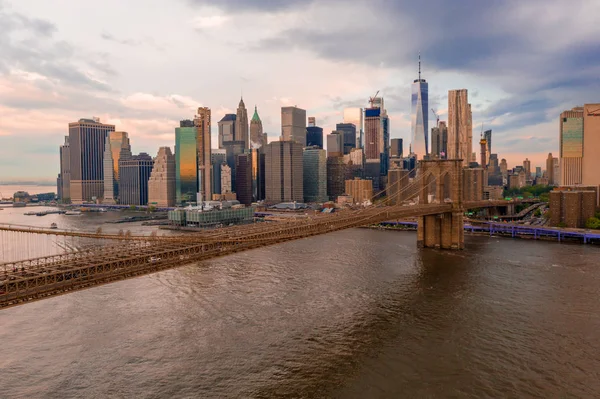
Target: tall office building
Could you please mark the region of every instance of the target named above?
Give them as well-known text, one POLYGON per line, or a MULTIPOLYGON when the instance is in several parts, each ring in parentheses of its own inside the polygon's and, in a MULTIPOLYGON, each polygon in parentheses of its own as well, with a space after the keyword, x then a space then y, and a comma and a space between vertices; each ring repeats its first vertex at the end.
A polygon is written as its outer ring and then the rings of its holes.
POLYGON ((138 155, 121 158, 119 162, 120 190, 120 203, 127 205, 148 205, 148 184, 154 164, 151 156, 146 153, 141 153, 138 155))
POLYGON ((308 126, 306 130, 306 137, 307 147, 311 147, 318 146, 319 148, 323 148, 323 129, 315 125, 313 126, 308 126))
POLYGON ((363 122, 364 118, 363 108, 345 108, 343 112, 344 119, 344 123, 353 123, 356 127, 357 135, 356 144, 356 148, 363 148, 364 142, 364 126, 363 122))
POLYGON ((176 202, 176 183, 175 172, 176 174, 175 158, 169 147, 160 147, 157 156, 156 156, 148 183, 148 205, 152 205, 158 207, 174 207, 176 202))
POLYGON ((482 136, 480 140, 480 165, 485 171, 487 168, 488 161, 487 146, 487 142, 483 136, 482 136))
POLYGON ((218 123, 218 149, 224 149, 224 142, 234 141, 236 136, 236 131, 235 133, 236 125, 236 114, 226 114, 218 123))
POLYGON ((194 120, 194 124, 197 129, 197 151, 198 187, 198 199, 205 201, 210 201, 212 197, 211 170, 211 110, 207 107, 199 107, 197 114, 194 120))
POLYGON ((508 167, 506 159, 502 158, 500 162, 500 172, 504 181, 506 181, 508 177, 508 167))
POLYGON ((314 117, 308 117, 308 123, 307 127, 315 127, 316 125, 316 118, 314 117))
POLYGON ((330 200, 335 201, 339 195, 344 194, 345 188, 345 181, 347 177, 348 166, 344 162, 343 157, 339 156, 328 156, 326 161, 327 171, 327 194, 330 200))
POLYGON ((303 145, 293 141, 277 141, 267 144, 265 151, 265 159, 266 171, 265 175, 266 197, 266 202, 276 203, 294 201, 303 202, 303 145))
POLYGON ((428 84, 425 79, 421 79, 421 63, 419 54, 419 77, 412 83, 411 114, 412 150, 418 159, 422 159, 429 154, 428 133, 428 113, 429 109, 428 100, 428 84))
POLYGON ((69 136, 65 136, 65 140, 64 144, 60 148, 60 173, 59 178, 60 186, 58 189, 59 193, 59 198, 63 203, 71 201, 70 186, 71 177, 70 168, 70 153, 69 136))
POLYGON ((600 156, 597 155, 600 153, 600 104, 584 104, 584 132, 585 136, 583 152, 583 166, 582 183, 587 186, 600 186, 600 156))
POLYGON ((103 161, 106 137, 109 133, 115 131, 115 125, 101 124, 97 118, 95 119, 81 119, 77 122, 69 123, 70 170, 70 189, 71 201, 74 203, 81 203, 103 198, 104 190, 104 172, 103 161))
POLYGON ((122 149, 126 150, 126 154, 130 152, 131 148, 127 132, 117 132, 115 131, 108 134, 106 140, 103 164, 104 170, 104 201, 108 203, 115 203, 119 195, 119 162, 122 149))
POLYGON ((344 144, 344 137, 342 133, 338 131, 332 131, 332 133, 327 136, 327 157, 333 156, 337 156, 339 157, 343 156, 344 144))
POLYGON ((235 141, 244 141, 246 149, 250 148, 249 130, 247 109, 246 108, 242 98, 241 98, 238 106, 236 115, 235 136, 235 141))
POLYGON ((399 138, 393 138, 395 139, 391 139, 391 144, 390 155, 393 157, 403 157, 403 139, 399 138))
POLYGON ((303 179, 304 201, 308 203, 315 202, 319 203, 328 201, 327 192, 327 158, 326 151, 317 147, 308 147, 304 149, 303 156, 303 179))
POLYGON ((240 203, 248 206, 252 204, 253 198, 252 175, 252 153, 243 153, 235 156, 235 190, 237 199, 240 203))
POLYGON ((468 102, 468 92, 465 88, 458 90, 450 90, 448 94, 448 152, 447 159, 462 159, 464 168, 468 166, 472 152, 472 119, 470 105, 468 102))
POLYGON ((212 176, 212 190, 213 194, 221 194, 221 168, 223 164, 226 164, 226 150, 222 149, 212 149, 211 152, 212 176))
POLYGON ((343 151, 344 155, 350 154, 351 149, 356 148, 357 134, 357 127, 352 123, 337 123, 336 126, 336 131, 340 132, 343 136, 343 151))
MULTIPOLYGON (((364 122, 365 140, 364 145, 366 162, 372 166, 378 161, 380 170, 380 176, 387 176, 387 172, 389 165, 389 119, 386 111, 384 107, 384 98, 376 97, 371 100, 371 107, 365 110, 365 118, 364 122)), ((378 189, 378 183, 374 181, 374 187, 378 189)))
POLYGON ((557 186, 560 185, 560 181, 561 171, 560 161, 558 157, 553 157, 553 185, 557 186))
POLYGON ((546 161, 546 176, 548 179, 548 185, 554 185, 554 162, 552 154, 553 153, 549 153, 547 158, 546 161))
POLYGON ((180 122, 180 127, 175 129, 175 139, 176 183, 176 202, 180 205, 190 202, 195 202, 198 189, 198 163, 197 159, 198 155, 197 143, 198 129, 194 126, 194 122, 189 120, 184 120, 180 122))
POLYGON ((532 179, 531 170, 531 162, 527 157, 523 162, 523 167, 525 171, 526 179, 526 180, 530 180, 532 179))
POLYGON ((263 148, 259 149, 251 149, 252 163, 252 198, 254 202, 261 201, 265 199, 265 156, 263 148))
POLYGON ((225 162, 221 167, 221 190, 220 194, 223 194, 232 193, 233 186, 232 185, 232 170, 225 162))
MULTIPOLYGON (((490 129, 488 130, 486 130, 483 134, 483 136, 487 143, 487 154, 491 156, 492 152, 492 130, 490 129)), ((489 156, 488 159, 490 159, 489 156)))
POLYGON ((448 130, 447 125, 445 121, 440 121, 436 127, 432 128, 431 133, 431 150, 430 154, 434 157, 438 157, 442 159, 446 158, 447 154, 448 138, 448 130))
POLYGON ((282 136, 284 141, 294 141, 301 144, 304 148, 306 145, 306 111, 295 106, 291 107, 281 107, 281 116, 282 136))
POLYGON ((538 166, 534 169, 536 170, 536 174, 535 176, 536 178, 541 177, 542 177, 542 168, 538 166))
POLYGON ((559 122, 560 128, 559 138, 560 144, 560 149, 559 153, 561 165, 560 185, 568 186, 581 184, 583 176, 583 158, 584 136, 584 111, 583 107, 576 107, 569 111, 565 111, 561 113, 559 122))
POLYGON ((264 136, 262 122, 259 116, 257 111, 257 107, 255 105, 255 110, 252 118, 250 124, 250 149, 257 149, 262 147, 266 145, 267 143, 264 136))
POLYGON ((232 189, 235 190, 236 186, 236 157, 241 154, 245 153, 245 142, 241 140, 234 140, 236 141, 225 142, 224 144, 226 152, 226 160, 227 164, 231 169, 232 189))

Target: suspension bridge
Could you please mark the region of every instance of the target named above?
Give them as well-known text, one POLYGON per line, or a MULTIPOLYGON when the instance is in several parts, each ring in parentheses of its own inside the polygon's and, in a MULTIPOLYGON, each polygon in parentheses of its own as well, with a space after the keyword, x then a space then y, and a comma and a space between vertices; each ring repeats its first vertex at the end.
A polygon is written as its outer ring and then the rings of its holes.
POLYGON ((418 218, 418 246, 451 249, 462 249, 464 245, 463 216, 465 209, 490 207, 506 205, 506 201, 480 201, 464 202, 462 196, 462 161, 451 160, 433 161, 419 161, 419 176, 410 184, 394 191, 394 187, 388 187, 388 192, 395 193, 370 207, 311 217, 301 220, 286 221, 237 226, 171 236, 118 234, 105 234, 100 229, 95 232, 64 231, 17 226, 0 225, 0 308, 7 307, 171 268, 182 265, 283 242, 381 222, 414 217, 418 218), (28 256, 22 256, 25 247, 28 256))

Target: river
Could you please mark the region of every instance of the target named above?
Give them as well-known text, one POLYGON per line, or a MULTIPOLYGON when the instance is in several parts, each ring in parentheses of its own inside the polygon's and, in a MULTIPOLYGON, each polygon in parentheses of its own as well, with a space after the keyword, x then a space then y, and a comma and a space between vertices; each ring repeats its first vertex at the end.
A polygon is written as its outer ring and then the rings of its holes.
MULTIPOLYGON (((469 236, 464 251, 417 250, 415 233, 353 229, 258 249, 129 280, 109 284, 0 311, 0 397, 5 398, 360 398, 511 398, 598 397, 600 392, 600 313, 597 308, 600 291, 600 248, 588 246, 469 236)), ((77 224, 93 230, 103 220, 121 214, 85 215, 73 222, 57 214, 35 219, 77 224)))

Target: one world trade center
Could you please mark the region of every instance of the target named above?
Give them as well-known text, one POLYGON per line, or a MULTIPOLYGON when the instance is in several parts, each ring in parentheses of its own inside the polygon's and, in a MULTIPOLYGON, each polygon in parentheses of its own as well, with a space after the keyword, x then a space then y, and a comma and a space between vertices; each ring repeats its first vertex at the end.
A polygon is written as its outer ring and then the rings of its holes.
POLYGON ((429 153, 428 136, 428 84, 426 80, 421 78, 421 67, 420 54, 419 57, 419 78, 412 83, 411 115, 412 151, 416 156, 417 159, 422 159, 429 153))

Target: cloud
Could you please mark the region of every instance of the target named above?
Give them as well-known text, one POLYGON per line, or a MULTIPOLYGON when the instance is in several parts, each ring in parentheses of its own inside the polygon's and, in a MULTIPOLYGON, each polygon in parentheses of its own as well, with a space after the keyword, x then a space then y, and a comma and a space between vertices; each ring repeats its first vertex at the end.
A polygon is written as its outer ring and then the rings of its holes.
POLYGON ((213 15, 211 16, 201 16, 194 18, 193 22, 193 26, 198 29, 203 30, 201 29, 206 29, 217 28, 222 26, 231 19, 227 16, 217 15, 213 15))
POLYGON ((104 40, 109 41, 125 45, 131 46, 135 46, 140 44, 140 42, 135 40, 129 39, 119 39, 115 37, 112 34, 104 32, 99 36, 104 40))
POLYGON ((217 2, 209 0, 187 0, 188 3, 194 6, 213 7, 217 7, 234 13, 255 12, 263 12, 268 13, 279 12, 284 10, 288 10, 299 7, 304 7, 315 1, 313 0, 240 0, 221 0, 217 2))

